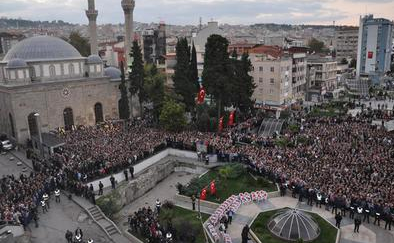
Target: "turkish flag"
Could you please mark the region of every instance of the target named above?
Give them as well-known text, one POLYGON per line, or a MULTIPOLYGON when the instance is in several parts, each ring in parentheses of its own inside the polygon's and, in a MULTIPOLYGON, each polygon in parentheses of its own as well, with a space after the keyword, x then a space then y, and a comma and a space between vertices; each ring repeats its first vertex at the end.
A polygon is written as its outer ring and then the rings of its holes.
POLYGON ((229 116, 228 126, 230 126, 234 125, 235 111, 232 111, 229 116))
POLYGON ((207 193, 207 189, 205 188, 203 188, 202 192, 201 190, 200 199, 202 200, 206 200, 207 193))
POLYGON ((372 59, 373 57, 373 52, 368 52, 368 59, 372 59))
POLYGON ((219 121, 219 131, 220 133, 223 129, 223 117, 221 117, 219 121))
POLYGON ((212 181, 210 184, 210 191, 211 195, 216 195, 216 190, 215 181, 212 181))
POLYGON ((201 87, 199 92, 198 95, 197 101, 199 105, 200 104, 204 103, 205 98, 205 94, 206 94, 204 89, 205 88, 201 87))

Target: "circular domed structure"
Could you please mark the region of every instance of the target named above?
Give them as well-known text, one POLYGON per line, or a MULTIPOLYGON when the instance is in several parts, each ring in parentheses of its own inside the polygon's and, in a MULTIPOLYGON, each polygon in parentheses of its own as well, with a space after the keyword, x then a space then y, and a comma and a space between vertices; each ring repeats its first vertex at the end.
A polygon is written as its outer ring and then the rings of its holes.
POLYGON ((96 55, 91 55, 87 57, 87 63, 90 64, 101 64, 102 62, 102 60, 100 56, 96 55))
POLYGON ((61 60, 74 59, 82 58, 81 54, 70 44, 63 40, 59 38, 48 36, 37 36, 35 37, 28 38, 21 41, 8 51, 7 55, 4 57, 3 61, 8 62, 14 59, 22 59, 26 61, 58 60, 61 59, 61 60))
POLYGON ((109 79, 120 79, 121 75, 121 71, 118 69, 114 67, 108 67, 104 69, 104 76, 107 76, 111 78, 109 79))
POLYGON ((27 68, 28 66, 25 60, 17 58, 16 58, 9 60, 6 67, 9 68, 27 68))
POLYGON ((270 220, 267 226, 270 232, 277 237, 287 241, 297 241, 299 238, 306 242, 312 241, 317 238, 320 234, 320 229, 316 221, 308 214, 296 209, 284 209, 275 214, 270 220))

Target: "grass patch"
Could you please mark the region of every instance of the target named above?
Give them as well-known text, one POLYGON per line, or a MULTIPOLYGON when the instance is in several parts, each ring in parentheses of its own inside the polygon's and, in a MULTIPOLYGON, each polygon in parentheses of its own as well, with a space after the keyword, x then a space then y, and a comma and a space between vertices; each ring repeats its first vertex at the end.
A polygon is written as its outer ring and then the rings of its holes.
POLYGON ((194 194, 198 194, 201 192, 202 188, 206 186, 208 189, 207 200, 213 202, 220 203, 222 202, 232 195, 241 193, 242 192, 251 192, 260 190, 264 190, 268 192, 276 191, 277 189, 276 184, 271 182, 264 178, 259 176, 252 176, 239 164, 233 164, 231 165, 218 167, 211 170, 200 178, 192 179, 188 186, 179 192, 184 195, 189 196, 194 194), (217 193, 216 196, 210 195, 209 190, 209 185, 212 180, 215 180, 216 184, 216 189, 217 193))
MULTIPOLYGON (((171 208, 165 208, 163 207, 159 217, 159 223, 166 228, 168 227, 168 222, 171 218, 171 222, 176 232, 174 238, 174 242, 184 242, 178 239, 186 233, 189 235, 194 235, 196 241, 192 241, 191 239, 186 240, 189 242, 200 243, 205 243, 205 238, 202 225, 200 221, 197 217, 199 212, 181 208, 183 207, 174 206, 171 208)), ((144 242, 148 242, 150 241, 139 234, 135 232, 129 231, 132 234, 139 239, 144 242)), ((210 216, 202 213, 202 221, 205 222, 210 216)), ((165 232, 162 233, 165 234, 165 232)))
MULTIPOLYGON (((252 224, 251 228, 260 240, 263 240, 264 243, 285 243, 286 241, 277 238, 270 233, 267 227, 267 224, 270 218, 281 209, 260 213, 252 224)), ((316 240, 312 241, 312 243, 335 243, 337 234, 337 229, 322 218, 318 215, 313 213, 308 212, 316 221, 319 225, 321 232, 319 236, 316 240)))

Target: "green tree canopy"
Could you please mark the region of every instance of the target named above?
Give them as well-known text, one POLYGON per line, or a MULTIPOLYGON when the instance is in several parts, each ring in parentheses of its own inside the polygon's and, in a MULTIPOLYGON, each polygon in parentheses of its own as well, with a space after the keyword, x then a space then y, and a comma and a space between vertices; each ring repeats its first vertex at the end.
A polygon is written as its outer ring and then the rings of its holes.
POLYGON ((121 67, 120 65, 121 73, 121 83, 119 86, 119 87, 121 94, 121 98, 119 101, 119 118, 122 119, 129 119, 130 117, 130 112, 128 96, 125 78, 124 67, 123 62, 121 62, 121 67))
POLYGON ((208 94, 212 95, 215 99, 218 111, 218 118, 220 118, 221 112, 224 106, 228 105, 230 103, 231 87, 230 83, 231 65, 229 56, 227 51, 229 43, 227 39, 219 35, 211 35, 208 39, 205 47, 204 70, 202 75, 203 77, 203 84, 206 89, 208 94))
POLYGON ((169 131, 176 132, 180 131, 185 128, 187 124, 184 105, 175 101, 171 99, 166 99, 160 114, 160 123, 165 129, 169 131))
POLYGON ((322 52, 324 48, 325 47, 324 42, 320 41, 315 38, 312 38, 308 43, 308 45, 311 50, 312 51, 318 53, 322 52))
POLYGON ((247 113, 253 106, 253 102, 251 98, 253 94, 255 87, 256 87, 253 81, 253 77, 249 74, 251 70, 252 66, 248 54, 246 53, 243 54, 240 60, 238 60, 236 53, 233 52, 232 56, 233 58, 231 59, 233 71, 232 70, 231 84, 230 89, 231 87, 231 102, 234 106, 239 108, 243 112, 247 113))
POLYGON ((156 120, 158 120, 160 113, 160 111, 163 105, 165 93, 164 85, 165 79, 165 75, 159 72, 155 65, 153 64, 147 64, 144 68, 144 80, 145 78, 144 85, 144 89, 146 92, 148 101, 152 102, 153 108, 153 114, 156 120))
POLYGON ((347 64, 348 64, 348 62, 346 58, 342 58, 340 64, 344 64, 342 65, 347 64))
POLYGON ((173 79, 175 92, 181 96, 184 104, 185 104, 188 111, 191 111, 195 105, 195 99, 197 92, 197 88, 196 84, 197 80, 193 81, 195 74, 191 67, 190 62, 190 51, 187 40, 186 38, 179 38, 176 47, 176 51, 177 63, 175 67, 175 71, 173 79))
POLYGON ((144 67, 141 50, 140 46, 139 46, 137 41, 134 41, 130 55, 133 59, 133 62, 131 68, 132 69, 129 78, 130 85, 129 86, 129 90, 132 99, 133 95, 138 94, 139 103, 140 107, 140 114, 142 117, 143 113, 143 102, 147 101, 147 94, 144 88, 144 67))
POLYGON ((90 45, 88 39, 82 36, 79 32, 75 31, 73 31, 72 33, 71 31, 69 38, 68 37, 68 42, 77 49, 82 56, 87 57, 91 54, 90 51, 90 45))

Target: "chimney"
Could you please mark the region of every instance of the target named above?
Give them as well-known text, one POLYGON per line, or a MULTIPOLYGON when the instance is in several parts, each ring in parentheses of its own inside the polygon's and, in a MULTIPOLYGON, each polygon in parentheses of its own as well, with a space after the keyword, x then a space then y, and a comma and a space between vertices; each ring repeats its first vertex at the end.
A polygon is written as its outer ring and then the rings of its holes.
POLYGON ((121 4, 124 12, 125 18, 125 43, 124 47, 125 49, 124 53, 125 57, 125 64, 126 62, 125 69, 127 70, 130 65, 131 65, 130 60, 129 54, 131 51, 131 49, 133 41, 133 13, 135 5, 135 4, 134 0, 122 0, 121 4))
POLYGON ((95 9, 95 0, 88 0, 88 10, 86 10, 86 16, 88 17, 89 21, 89 27, 90 43, 91 55, 98 55, 97 33, 97 29, 96 20, 98 15, 98 11, 96 10, 95 9))

